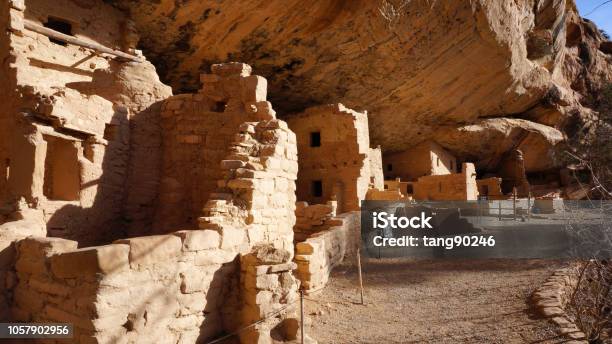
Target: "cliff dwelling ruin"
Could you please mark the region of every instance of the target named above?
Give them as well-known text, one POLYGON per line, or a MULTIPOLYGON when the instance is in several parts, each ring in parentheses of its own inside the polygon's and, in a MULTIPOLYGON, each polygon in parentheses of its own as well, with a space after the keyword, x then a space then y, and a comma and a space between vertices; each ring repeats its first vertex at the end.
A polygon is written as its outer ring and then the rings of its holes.
MULTIPOLYGON (((237 339, 242 343, 292 342, 302 338, 298 309, 299 292, 314 293, 327 285, 332 268, 358 253, 361 202, 365 200, 463 200, 527 198, 541 200, 584 197, 586 192, 566 177, 572 168, 554 159, 554 148, 565 139, 565 118, 593 112, 579 102, 595 83, 612 75, 611 56, 596 46, 603 38, 589 32, 590 24, 581 20, 569 1, 524 1, 526 28, 504 30, 505 22, 489 23, 497 6, 480 4, 475 14, 459 0, 422 27, 430 36, 428 49, 414 47, 426 40, 403 25, 414 13, 394 24, 374 18, 377 8, 369 4, 310 5, 293 1, 296 13, 321 19, 313 22, 282 18, 283 1, 271 1, 268 10, 279 12, 268 20, 258 9, 245 20, 235 17, 237 4, 207 1, 158 1, 10 0, 0 3, 1 47, 0 118, 0 321, 74 323, 74 343, 205 343, 240 330, 237 339), (454 55, 439 35, 465 36, 454 55), (471 61, 477 54, 489 59, 490 66, 476 67, 471 61), (581 50, 591 53, 592 74, 581 59, 581 50), (479 25, 486 25, 479 38, 470 37, 479 25), (482 75, 473 88, 469 76, 482 75), (523 48, 501 44, 515 40, 523 48), (401 68, 407 59, 420 62, 401 68), (394 31, 397 41, 386 36, 394 31), (440 60, 433 64, 427 54, 440 60)), ((520 9, 501 6, 516 19, 520 9)), ((416 0, 414 14, 426 7, 416 0)), ((306 332, 307 342, 315 342, 316 336, 306 332)))

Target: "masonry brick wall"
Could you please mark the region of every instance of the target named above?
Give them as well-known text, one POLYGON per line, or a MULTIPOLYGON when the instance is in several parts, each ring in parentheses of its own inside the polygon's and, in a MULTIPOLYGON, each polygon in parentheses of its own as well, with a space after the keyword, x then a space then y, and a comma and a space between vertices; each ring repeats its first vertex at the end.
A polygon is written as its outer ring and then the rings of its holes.
POLYGON ((332 269, 343 262, 354 258, 360 243, 361 238, 360 227, 360 212, 348 212, 340 215, 334 218, 337 225, 313 234, 305 240, 296 244, 296 252, 295 261, 298 267, 296 273, 297 278, 302 282, 301 287, 307 292, 314 292, 321 289, 327 284, 332 269))
POLYGON ((367 113, 362 113, 351 110, 340 104, 331 104, 310 108, 302 113, 288 117, 287 121, 290 127, 297 134, 300 167, 298 175, 297 192, 298 199, 312 204, 319 203, 324 203, 336 197, 339 212, 353 211, 360 208, 360 201, 363 200, 371 183, 378 188, 383 188, 383 183, 380 148, 370 148, 367 113), (314 189, 314 184, 319 182, 322 190, 321 195, 317 195, 314 189), (320 138, 320 145, 310 141, 318 134, 320 138))
POLYGON ((476 200, 478 196, 478 190, 476 182, 476 173, 473 163, 463 163, 461 173, 441 175, 436 175, 426 176, 418 178, 417 182, 413 183, 414 193, 414 199, 421 200, 476 200))
MULTIPOLYGON (((124 341, 138 338, 138 342, 189 343, 209 339, 225 331, 232 331, 245 325, 242 288, 247 288, 240 276, 240 256, 250 253, 253 248, 264 243, 273 249, 286 252, 286 263, 293 258, 293 227, 295 223, 295 182, 297 171, 296 139, 285 123, 276 119, 268 102, 258 103, 253 110, 264 109, 255 116, 247 117, 242 112, 234 115, 243 122, 234 127, 231 140, 219 154, 216 179, 210 189, 202 188, 209 198, 194 215, 199 229, 177 231, 167 234, 122 239, 108 245, 76 249, 77 243, 69 240, 32 237, 18 242, 16 272, 18 282, 14 289, 12 313, 15 320, 70 322, 75 324, 78 343, 124 341), (259 115, 260 121, 246 121, 259 115)), ((240 64, 213 66, 218 75, 236 80, 247 78, 250 67, 240 64)), ((255 343, 255 336, 241 339, 243 343, 255 343)), ((277 268, 275 273, 291 272, 290 265, 285 270, 277 268)), ((278 297, 267 306, 283 303, 278 297)), ((270 327, 261 333, 270 335, 270 327)), ((287 289, 295 291, 296 285, 287 289)), ((183 96, 169 101, 187 98, 183 96)))

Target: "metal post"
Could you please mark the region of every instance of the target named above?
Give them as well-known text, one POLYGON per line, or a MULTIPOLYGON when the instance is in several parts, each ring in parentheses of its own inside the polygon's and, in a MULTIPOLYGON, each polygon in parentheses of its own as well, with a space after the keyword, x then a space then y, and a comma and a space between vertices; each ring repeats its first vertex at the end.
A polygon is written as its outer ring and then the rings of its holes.
POLYGON ((528 201, 527 205, 528 205, 527 209, 528 215, 528 222, 531 218, 531 194, 529 191, 528 197, 528 201))
POLYGON ((517 193, 516 188, 513 188, 513 211, 514 221, 516 221, 517 214, 516 211, 516 207, 517 193))
POLYGON ((502 206, 501 202, 503 201, 499 200, 498 201, 498 220, 501 221, 502 219, 502 206))
POLYGON ((358 274, 360 289, 361 304, 364 305, 364 295, 363 286, 362 273, 362 269, 360 255, 360 250, 358 247, 357 254, 358 274))
POLYGON ((300 291, 300 320, 301 340, 301 344, 304 344, 305 341, 304 336, 304 292, 301 288, 300 291))

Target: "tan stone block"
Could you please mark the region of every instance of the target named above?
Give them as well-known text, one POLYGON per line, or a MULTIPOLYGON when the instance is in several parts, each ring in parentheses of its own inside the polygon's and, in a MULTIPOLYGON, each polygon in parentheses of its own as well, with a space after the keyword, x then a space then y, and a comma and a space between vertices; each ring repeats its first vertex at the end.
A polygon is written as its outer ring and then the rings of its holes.
POLYGON ((220 164, 222 170, 223 169, 227 170, 232 169, 236 169, 244 167, 246 163, 244 161, 238 160, 222 160, 220 164))
POLYGON ((200 81, 203 83, 214 83, 219 81, 220 79, 221 78, 217 75, 211 74, 200 74, 200 81))
POLYGON ((293 262, 289 262, 289 263, 280 264, 276 265, 271 265, 268 270, 268 273, 277 273, 281 272, 290 271, 297 269, 297 264, 293 262))
POLYGON ((167 262, 176 258, 181 253, 182 243, 179 237, 172 235, 157 235, 153 236, 143 237, 119 240, 114 243, 127 244, 130 246, 129 259, 131 268, 142 266, 153 265, 155 264, 167 262))
POLYGON ((127 320, 127 314, 121 314, 109 317, 96 319, 89 319, 89 318, 67 312, 59 308, 50 305, 46 305, 44 311, 47 317, 51 320, 64 323, 71 323, 78 328, 91 331, 99 331, 111 329, 115 329, 122 326, 127 320))
POLYGON ((278 287, 279 287, 280 283, 279 282, 279 278, 277 274, 264 274, 262 275, 253 276, 253 278, 249 278, 245 280, 245 288, 250 288, 262 290, 273 290, 278 287))
POLYGON ((296 244, 296 253, 302 255, 309 255, 313 254, 315 249, 311 243, 305 242, 301 242, 296 244))
POLYGON ((119 244, 112 244, 108 245, 79 249, 74 251, 57 254, 51 257, 51 269, 54 275, 60 278, 72 278, 99 273, 109 274, 121 272, 129 268, 129 261, 128 257, 130 250, 129 245, 119 244))
POLYGON ((220 236, 218 232, 214 230, 189 230, 176 232, 174 234, 182 238, 183 246, 183 251, 197 251, 202 250, 215 249, 219 248, 220 244, 220 236))
POLYGON ((30 259, 25 255, 20 255, 20 256, 15 265, 15 269, 19 272, 32 274, 35 275, 46 275, 48 272, 45 258, 30 259))
POLYGON ((267 93, 267 80, 260 76, 254 75, 250 75, 252 76, 245 77, 241 79, 241 97, 243 102, 261 102, 266 101, 267 93))
POLYGON ((232 261, 237 255, 234 253, 223 250, 203 250, 196 253, 194 261, 196 266, 220 265, 232 261))
POLYGON ((252 69, 248 64, 236 62, 228 62, 230 63, 214 64, 211 67, 211 72, 214 74, 222 77, 237 76, 247 77, 247 76, 251 75, 252 69))
POLYGON ((238 246, 246 242, 246 230, 241 228, 239 229, 230 226, 226 226, 221 229, 222 239, 221 248, 226 249, 238 246))
MULTIPOLYGON (((200 329, 196 329, 198 330, 191 330, 181 331, 179 339, 177 343, 175 344, 191 344, 196 343, 203 340, 205 341, 210 338, 202 337, 201 336, 200 329)), ((206 326, 207 328, 210 326, 206 326)))
POLYGON ((230 180, 227 184, 227 187, 234 189, 252 189, 255 187, 253 179, 241 178, 236 178, 238 179, 234 179, 230 180))
POLYGON ((38 257, 48 257, 54 254, 73 250, 77 249, 78 242, 59 238, 47 237, 29 237, 22 240, 17 243, 18 250, 20 254, 31 258, 38 257))
POLYGON ((24 28, 24 24, 23 13, 21 10, 16 10, 18 9, 11 8, 9 13, 9 17, 10 19, 8 28, 12 31, 15 32, 23 32, 24 28))
MULTIPOLYGON (((256 244, 263 243, 265 240, 265 229, 260 225, 250 225, 247 229, 248 240, 249 242, 252 246, 256 244)), ((260 222, 255 221, 254 217, 252 223, 262 223, 260 222)))
POLYGON ((182 316, 194 314, 202 314, 207 304, 206 293, 200 293, 184 294, 179 294, 177 298, 179 303, 180 309, 180 315, 182 316))
POLYGON ((177 318, 172 319, 169 323, 168 327, 173 330, 180 331, 191 330, 197 328, 199 324, 199 320, 198 316, 194 315, 190 315, 186 316, 181 316, 177 318))
POLYGON ((55 282, 51 280, 42 280, 35 278, 31 278, 29 281, 29 286, 34 290, 49 294, 61 296, 66 296, 70 294, 72 290, 71 288, 65 285, 55 282))

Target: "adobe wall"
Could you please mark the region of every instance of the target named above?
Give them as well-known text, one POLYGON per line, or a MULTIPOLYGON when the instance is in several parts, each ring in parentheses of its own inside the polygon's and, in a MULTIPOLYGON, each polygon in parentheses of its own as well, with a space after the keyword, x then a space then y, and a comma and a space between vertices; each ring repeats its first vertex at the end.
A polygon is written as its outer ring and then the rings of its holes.
POLYGON ((290 116, 287 120, 289 126, 296 134, 298 143, 299 163, 297 194, 299 200, 314 204, 327 202, 335 196, 338 203, 338 212, 345 212, 359 209, 361 200, 363 200, 371 183, 378 188, 383 188, 383 178, 381 174, 379 148, 370 149, 369 132, 367 114, 354 111, 347 108, 340 104, 313 107, 298 115, 290 116), (318 146, 313 147, 311 143, 311 133, 319 133, 320 141, 318 146), (321 181, 322 192, 320 196, 316 196, 313 187, 314 183, 321 181))
POLYGON ((421 177, 413 184, 415 200, 449 200, 477 200, 478 196, 478 190, 476 180, 475 166, 471 163, 463 163, 461 173, 441 175, 434 175, 421 177))
MULTIPOLYGON (((72 36, 87 42, 94 42, 113 48, 121 46, 134 54, 133 45, 125 45, 125 38, 134 34, 125 26, 127 18, 120 12, 100 2, 27 0, 19 9, 11 11, 12 25, 17 26, 10 34, 11 67, 15 84, 11 91, 14 102, 8 105, 4 104, 0 114, 11 134, 5 136, 10 145, 4 150, 11 165, 3 205, 12 209, 20 198, 25 198, 29 207, 43 214, 41 226, 46 228, 49 235, 78 240, 83 245, 111 241, 126 234, 124 207, 128 191, 138 191, 125 188, 132 161, 142 160, 144 154, 132 148, 131 132, 138 132, 131 120, 160 99, 168 97, 171 93, 170 89, 159 82, 154 67, 143 59, 139 62, 127 62, 74 45, 51 41, 48 37, 25 28, 24 22, 44 26, 50 18, 70 24, 72 36)), ((154 179, 142 174, 134 180, 147 181, 157 189, 154 179)), ((158 146, 146 154, 152 161, 159 150, 158 146)), ((147 207, 147 201, 140 201, 141 207, 147 207)), ((148 202, 151 207, 155 194, 148 202)), ((148 122, 140 121, 145 126, 149 126, 148 122)))
POLYGON ((384 154, 383 159, 383 164, 385 179, 391 179, 400 178, 405 181, 413 181, 423 176, 434 175, 440 175, 456 173, 458 169, 457 163, 455 157, 434 141, 425 141, 410 149, 400 152, 384 154))
POLYGON ((479 195, 486 196, 490 199, 498 199, 504 196, 502 192, 501 187, 502 179, 495 177, 486 178, 477 180, 476 181, 478 189, 479 195))
POLYGON ((333 268, 350 258, 354 258, 360 243, 361 238, 360 227, 360 212, 349 212, 337 216, 332 219, 335 225, 313 234, 307 240, 296 243, 296 255, 294 259, 297 264, 296 276, 302 282, 301 286, 307 293, 311 293, 321 289, 327 284, 331 272, 333 268))
MULTIPOLYGON (((185 343, 207 340, 269 316, 270 312, 287 307, 296 299, 297 285, 291 276, 293 252, 293 226, 295 222, 295 185, 297 162, 295 136, 284 122, 274 119, 272 112, 260 113, 265 120, 250 122, 244 113, 233 113, 244 122, 234 129, 235 134, 224 150, 224 155, 218 163, 219 175, 197 222, 200 229, 179 231, 169 234, 123 239, 109 245, 76 249, 76 243, 62 239, 28 238, 18 243, 17 284, 12 312, 15 320, 69 322, 75 325, 78 343, 136 340, 140 342, 185 343)), ((260 343, 260 337, 279 331, 288 337, 297 335, 293 310, 288 309, 274 320, 259 324, 253 332, 241 334, 241 343, 260 343)), ((240 63, 212 67, 223 83, 229 78, 232 86, 236 80, 252 79, 242 73, 251 68, 240 63)), ((195 125, 188 121, 176 121, 180 125, 195 125)), ((232 93, 229 104, 238 97, 232 93)), ((181 113, 171 113, 180 119, 181 113)))
MULTIPOLYGON (((227 156, 227 146, 241 138, 240 127, 244 122, 276 118, 270 103, 266 101, 267 83, 263 77, 250 75, 251 69, 248 65, 235 63, 214 66, 211 74, 202 75, 203 88, 196 94, 187 94, 174 96, 165 101, 162 106, 163 159, 162 159, 160 192, 154 227, 156 232, 161 233, 171 231, 177 228, 196 228, 206 202, 218 186, 217 181, 223 177, 225 169, 220 162, 227 156)), ((264 170, 264 163, 274 167, 280 162, 272 159, 255 164, 245 157, 236 156, 233 164, 242 167, 248 163, 250 168, 260 171, 264 170)), ((283 148, 292 158, 297 159, 297 152, 294 144, 283 148)), ((275 148, 270 141, 264 148, 263 154, 272 154, 275 148)), ((280 138, 295 140, 295 135, 289 132, 280 138)), ((291 173, 297 173, 297 167, 291 167, 291 173)))

